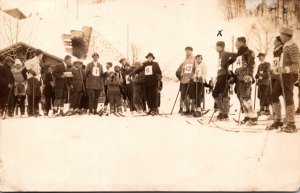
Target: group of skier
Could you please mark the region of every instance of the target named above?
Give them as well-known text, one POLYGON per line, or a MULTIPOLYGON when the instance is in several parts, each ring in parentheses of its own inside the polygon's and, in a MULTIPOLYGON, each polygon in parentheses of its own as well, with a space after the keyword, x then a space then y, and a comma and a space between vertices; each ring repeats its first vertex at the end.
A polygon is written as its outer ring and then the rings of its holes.
POLYGON ((114 113, 120 115, 129 108, 131 112, 135 111, 139 114, 147 111, 147 105, 149 110, 147 114, 155 115, 159 114, 158 108, 160 104, 160 91, 162 88, 162 74, 158 63, 153 61, 155 58, 151 52, 146 57, 147 61, 142 64, 138 62, 130 66, 124 57, 119 62, 120 64, 114 66, 110 61, 106 65, 106 70, 103 69, 102 65, 98 62, 99 54, 95 52, 92 56, 93 60, 85 66, 81 60, 76 60, 72 62, 72 57, 69 55, 65 56, 63 62, 54 66, 40 65, 43 55, 42 50, 36 50, 33 58, 26 61, 23 66, 19 59, 14 60, 9 57, 5 58, 0 68, 0 85, 1 89, 0 104, 0 111, 1 115, 6 116, 6 114, 11 117, 18 114, 20 108, 21 117, 25 115, 25 100, 27 94, 27 112, 28 116, 40 117, 40 102, 44 116, 48 116, 52 108, 52 116, 69 116, 77 114, 101 115, 105 114, 114 113), (104 97, 104 107, 98 110, 99 99, 103 91, 104 97), (65 113, 64 108, 66 102, 69 102, 69 110, 65 113), (110 103, 110 108, 107 107, 110 103))

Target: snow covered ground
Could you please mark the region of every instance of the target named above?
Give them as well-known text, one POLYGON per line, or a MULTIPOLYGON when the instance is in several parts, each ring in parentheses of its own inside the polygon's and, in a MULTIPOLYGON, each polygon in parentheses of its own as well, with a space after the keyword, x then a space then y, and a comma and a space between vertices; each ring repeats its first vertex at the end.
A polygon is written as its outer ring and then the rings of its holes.
MULTIPOLYGON (((1 190, 12 190, 33 191, 38 190, 49 191, 60 190, 64 191, 81 190, 89 191, 102 190, 245 190, 249 191, 268 190, 295 190, 299 188, 300 181, 300 133, 290 134, 272 132, 246 133, 242 132, 238 133, 228 132, 206 125, 201 125, 193 118, 184 118, 177 114, 178 106, 176 106, 174 115, 169 118, 161 117, 129 117, 118 117, 78 116, 59 118, 20 118, 1 120, 1 158, 3 162, 1 169, 1 190), (187 124, 187 119, 191 124, 187 124)), ((164 85, 161 112, 169 112, 175 99, 178 84, 169 82, 164 85)), ((235 123, 231 121, 222 125, 227 126, 235 123)), ((296 126, 300 126, 299 120, 296 126)), ((207 104, 208 109, 212 106, 207 104)), ((203 120, 206 124, 208 119, 203 120)))

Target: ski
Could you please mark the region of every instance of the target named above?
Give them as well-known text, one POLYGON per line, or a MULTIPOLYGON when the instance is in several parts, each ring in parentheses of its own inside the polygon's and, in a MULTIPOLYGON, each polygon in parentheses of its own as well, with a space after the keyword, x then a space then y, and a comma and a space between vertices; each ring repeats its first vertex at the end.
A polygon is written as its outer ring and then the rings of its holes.
POLYGON ((241 126, 234 128, 229 128, 228 126, 228 128, 221 126, 217 123, 213 121, 211 122, 215 127, 213 128, 217 128, 227 132, 238 132, 236 133, 240 132, 253 133, 260 133, 268 131, 264 128, 254 128, 250 126, 241 126))

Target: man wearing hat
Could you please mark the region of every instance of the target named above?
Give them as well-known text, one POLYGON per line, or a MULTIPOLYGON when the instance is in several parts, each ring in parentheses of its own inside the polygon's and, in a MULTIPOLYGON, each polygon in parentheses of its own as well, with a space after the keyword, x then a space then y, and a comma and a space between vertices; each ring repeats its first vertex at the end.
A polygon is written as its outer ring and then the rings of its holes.
POLYGON ((260 109, 258 113, 261 115, 263 114, 268 115, 270 115, 269 104, 270 106, 270 86, 269 88, 270 82, 270 63, 266 62, 265 61, 265 54, 263 53, 259 53, 257 57, 259 58, 260 63, 258 67, 257 72, 255 76, 256 80, 257 80, 256 83, 258 87, 258 97, 260 100, 260 109))
POLYGON ((147 61, 143 63, 143 65, 132 72, 129 74, 132 75, 142 72, 143 70, 145 74, 145 88, 146 98, 149 110, 150 111, 146 114, 156 115, 159 113, 158 110, 158 88, 162 75, 162 73, 158 63, 153 61, 155 58, 153 54, 152 53, 148 53, 147 57, 146 55, 147 61))
POLYGON ((293 35, 293 29, 285 27, 280 28, 280 37, 283 43, 284 43, 282 56, 281 56, 278 67, 275 69, 275 73, 279 74, 276 80, 272 94, 272 106, 274 110, 274 122, 270 128, 275 129, 282 127, 283 123, 281 117, 281 104, 278 98, 282 95, 284 99, 285 103, 286 113, 285 122, 286 120, 286 126, 282 128, 282 131, 290 133, 297 132, 297 129, 295 123, 295 107, 293 97, 293 91, 294 83, 297 81, 299 69, 299 65, 300 58, 298 45, 294 43, 292 39, 293 35))
POLYGON ((189 115, 194 113, 194 109, 190 109, 190 100, 195 100, 195 99, 191 92, 190 93, 191 89, 194 85, 193 79, 195 71, 195 58, 193 55, 193 48, 189 46, 188 45, 185 49, 186 54, 186 58, 182 64, 179 67, 176 72, 176 75, 180 81, 181 85, 180 92, 181 90, 181 95, 183 114, 185 115, 189 115))
POLYGON ((8 115, 11 116, 13 116, 13 111, 14 113, 12 106, 13 108, 14 98, 13 89, 14 83, 14 79, 11 69, 14 64, 14 60, 10 57, 6 57, 4 61, 2 66, 0 66, 0 116, 2 116, 4 112, 6 104, 7 105, 9 109, 6 109, 7 112, 8 110, 8 115))
POLYGON ((102 65, 98 62, 99 56, 99 54, 97 53, 93 53, 92 55, 93 61, 88 64, 87 65, 85 70, 86 80, 86 87, 88 92, 89 98, 89 115, 93 115, 97 113, 98 101, 99 98, 103 89, 104 89, 103 74, 103 69, 102 65))
POLYGON ((228 119, 229 108, 230 106, 229 87, 228 82, 231 77, 231 74, 229 70, 228 71, 229 66, 228 62, 230 58, 235 57, 236 57, 236 53, 232 53, 225 51, 225 42, 219 40, 216 44, 216 51, 219 53, 218 64, 217 79, 212 95, 219 110, 219 114, 217 117, 218 120, 221 120, 228 119))

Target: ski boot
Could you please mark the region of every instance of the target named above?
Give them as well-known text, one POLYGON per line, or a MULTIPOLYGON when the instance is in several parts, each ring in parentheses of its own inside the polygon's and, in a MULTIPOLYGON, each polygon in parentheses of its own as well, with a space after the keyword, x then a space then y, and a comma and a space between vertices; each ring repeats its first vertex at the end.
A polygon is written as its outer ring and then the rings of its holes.
POLYGON ((201 115, 202 115, 200 111, 195 111, 193 114, 194 117, 201 117, 201 115))
POLYGON ((241 124, 245 124, 251 119, 249 117, 245 117, 240 123, 241 124))
POLYGON ((220 112, 217 116, 217 120, 222 120, 223 118, 223 114, 221 113, 220 112))
POLYGON ((228 117, 229 119, 228 114, 222 114, 222 118, 221 121, 224 121, 228 119, 228 117))
POLYGON ((286 126, 281 128, 282 133, 283 132, 290 133, 296 133, 297 131, 297 129, 295 123, 288 123, 286 126))
POLYGON ((71 109, 64 115, 67 116, 71 116, 75 114, 75 111, 71 109))
POLYGON ((182 112, 182 115, 184 116, 188 116, 192 113, 191 112, 188 108, 187 110, 182 112))
POLYGON ((182 107, 181 106, 178 113, 181 114, 183 113, 182 107))
POLYGON ((296 115, 300 115, 300 109, 299 106, 295 112, 296 115))
POLYGON ((252 126, 257 124, 257 118, 249 118, 249 119, 246 124, 248 126, 252 126))
POLYGON ((89 110, 88 115, 94 115, 94 110, 89 110))
POLYGON ((284 123, 279 120, 276 120, 275 122, 270 125, 267 129, 268 130, 276 130, 281 128, 281 126, 282 128, 284 124, 282 124, 284 123))
POLYGON ((271 114, 270 109, 269 111, 269 107, 265 107, 265 114, 266 116, 270 116, 271 114))

